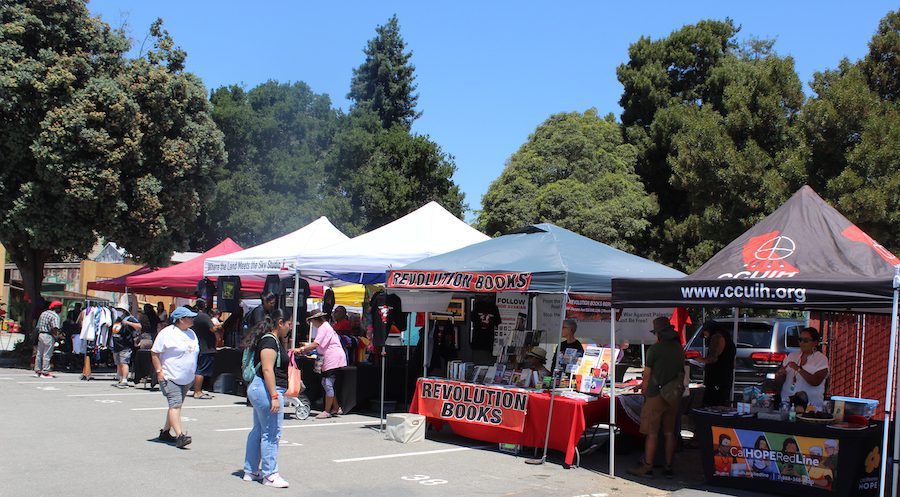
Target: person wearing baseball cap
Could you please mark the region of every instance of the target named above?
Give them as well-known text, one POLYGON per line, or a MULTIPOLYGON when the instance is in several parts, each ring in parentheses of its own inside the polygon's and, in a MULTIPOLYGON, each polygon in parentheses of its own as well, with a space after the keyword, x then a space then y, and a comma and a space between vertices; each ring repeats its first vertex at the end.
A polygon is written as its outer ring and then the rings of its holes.
POLYGON ((165 442, 174 442, 177 448, 182 449, 193 440, 182 431, 181 422, 181 409, 188 390, 193 383, 199 352, 198 338, 191 328, 193 319, 198 314, 185 306, 174 309, 170 316, 173 323, 159 332, 151 348, 151 358, 159 383, 160 390, 167 400, 168 408, 166 420, 159 434, 158 439, 165 442), (175 432, 175 437, 170 432, 173 428, 175 432))
POLYGON ((61 326, 60 321, 60 317, 63 307, 62 301, 54 300, 49 304, 48 309, 42 312, 38 319, 36 329, 38 334, 34 373, 36 377, 47 378, 51 378, 56 377, 49 372, 51 365, 51 360, 55 346, 55 336, 59 331, 61 326))

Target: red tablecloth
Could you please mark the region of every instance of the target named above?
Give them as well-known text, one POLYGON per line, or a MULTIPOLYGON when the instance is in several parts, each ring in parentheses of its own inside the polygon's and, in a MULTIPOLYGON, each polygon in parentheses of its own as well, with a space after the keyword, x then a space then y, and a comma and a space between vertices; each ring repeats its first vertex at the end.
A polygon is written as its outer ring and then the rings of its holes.
MULTIPOLYGON (((550 393, 529 393, 524 429, 520 432, 508 429, 460 421, 429 418, 429 423, 438 428, 446 424, 450 425, 455 433, 464 437, 488 442, 516 444, 529 447, 543 447, 546 431, 550 402, 550 393)), ((565 452, 565 464, 572 464, 576 446, 587 427, 609 421, 609 397, 602 397, 595 401, 587 402, 556 396, 554 400, 553 415, 548 448, 565 452)), ((639 426, 628 417, 621 405, 617 401, 616 419, 618 427, 624 432, 631 434, 639 434, 639 426)), ((419 413, 419 401, 421 397, 421 378, 416 384, 416 391, 410 406, 410 413, 419 413)))

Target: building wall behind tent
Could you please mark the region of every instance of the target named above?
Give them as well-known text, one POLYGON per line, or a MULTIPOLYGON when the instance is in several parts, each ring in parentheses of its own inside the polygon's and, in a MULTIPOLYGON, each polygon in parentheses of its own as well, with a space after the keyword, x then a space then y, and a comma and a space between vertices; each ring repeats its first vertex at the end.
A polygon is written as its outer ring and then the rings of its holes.
POLYGON ((876 418, 883 419, 884 399, 888 368, 889 338, 891 320, 889 315, 838 313, 812 313, 809 325, 822 331, 825 345, 822 350, 829 356, 830 375, 826 392, 831 395, 847 396, 879 400, 879 405, 876 418))

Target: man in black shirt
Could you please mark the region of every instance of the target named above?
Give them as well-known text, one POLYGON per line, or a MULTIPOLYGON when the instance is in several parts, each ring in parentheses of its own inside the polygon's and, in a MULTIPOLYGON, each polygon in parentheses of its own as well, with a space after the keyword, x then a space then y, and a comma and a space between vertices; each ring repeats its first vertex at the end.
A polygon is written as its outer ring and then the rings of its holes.
POLYGON ((210 399, 214 396, 203 392, 203 383, 205 377, 211 377, 214 372, 214 362, 216 350, 216 338, 213 332, 213 324, 210 317, 207 313, 207 305, 205 300, 201 299, 197 299, 195 304, 197 311, 197 315, 194 319, 191 328, 196 335, 199 343, 199 352, 193 392, 196 399, 210 399))
POLYGON ((248 330, 253 328, 257 324, 264 321, 266 317, 270 314, 275 307, 277 300, 277 296, 271 292, 266 292, 261 295, 261 305, 253 309, 245 318, 244 322, 248 330))
POLYGON ((575 338, 575 333, 577 329, 577 321, 570 319, 564 319, 562 326, 562 337, 563 339, 554 355, 553 362, 553 366, 554 368, 557 364, 558 357, 564 356, 567 349, 577 349, 578 353, 576 354, 579 356, 583 355, 584 348, 580 341, 575 338))

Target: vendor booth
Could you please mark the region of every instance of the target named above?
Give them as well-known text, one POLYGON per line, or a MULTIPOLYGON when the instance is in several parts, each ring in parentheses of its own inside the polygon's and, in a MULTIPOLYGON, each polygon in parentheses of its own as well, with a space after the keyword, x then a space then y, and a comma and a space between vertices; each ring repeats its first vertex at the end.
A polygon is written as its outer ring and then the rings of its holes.
POLYGON ((776 413, 764 410, 746 416, 729 411, 697 413, 698 439, 701 443, 707 480, 718 485, 791 495, 800 491, 810 495, 897 495, 897 443, 894 447, 893 493, 886 488, 888 424, 894 416, 895 363, 897 326, 897 290, 900 285, 900 268, 898 259, 821 199, 811 188, 805 186, 773 213, 728 245, 690 276, 679 279, 614 279, 611 286, 614 308, 631 308, 663 305, 816 310, 849 310, 892 314, 888 375, 884 403, 885 423, 869 422, 851 425, 829 421, 827 410, 818 419, 819 425, 781 420, 776 413))
MULTIPOLYGON (((489 354, 492 365, 451 364, 446 379, 420 378, 410 410, 427 416, 433 425, 448 424, 459 434, 476 439, 545 448, 540 462, 545 461, 548 448, 563 451, 567 465, 572 463, 576 444, 587 427, 604 421, 614 428, 637 431, 637 423, 627 415, 618 425, 616 412, 635 411, 632 400, 642 400, 639 395, 623 401, 616 393, 614 348, 587 347, 584 358, 595 357, 594 365, 581 372, 580 386, 570 381, 575 375, 560 368, 570 354, 561 354, 552 366, 556 378, 541 378, 537 371, 505 366, 519 363, 538 343, 553 347, 561 341, 560 331, 563 318, 567 316, 586 322, 606 322, 605 330, 611 330, 610 297, 612 277, 655 278, 676 278, 683 273, 613 248, 551 224, 537 224, 503 236, 391 270, 387 275, 386 288, 402 297, 405 309, 407 299, 420 300, 424 294, 441 293, 457 297, 476 296, 460 306, 444 307, 451 319, 466 312, 479 315, 471 319, 480 331, 489 330, 494 345, 489 354), (559 381, 574 385, 570 388, 543 390, 559 381), (486 301, 477 297, 496 294, 494 299, 486 301), (593 375, 602 369, 603 379, 593 375), (587 387, 594 395, 582 393, 587 387)), ((610 437, 610 475, 613 471, 614 437, 610 437)), ((646 317, 641 326, 650 329, 646 317)), ((442 335, 435 334, 435 341, 444 340, 442 335)), ((608 346, 616 341, 608 334, 608 346)))
MULTIPOLYGON (((344 286, 354 283, 370 283, 383 282, 385 270, 433 255, 447 252, 488 238, 448 212, 434 201, 388 224, 350 240, 323 218, 281 239, 246 250, 251 254, 239 253, 207 261, 205 272, 206 276, 240 276, 242 281, 246 278, 262 278, 274 274, 284 277, 298 276, 295 281, 302 279, 337 286, 344 286)), ((361 364, 357 384, 360 391, 371 386, 369 379, 378 375, 378 371, 369 371, 370 365, 361 364)), ((356 287, 357 295, 364 288, 356 287)), ((366 400, 360 396, 358 403, 366 400)), ((369 398, 370 391, 363 394, 369 398)))

